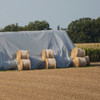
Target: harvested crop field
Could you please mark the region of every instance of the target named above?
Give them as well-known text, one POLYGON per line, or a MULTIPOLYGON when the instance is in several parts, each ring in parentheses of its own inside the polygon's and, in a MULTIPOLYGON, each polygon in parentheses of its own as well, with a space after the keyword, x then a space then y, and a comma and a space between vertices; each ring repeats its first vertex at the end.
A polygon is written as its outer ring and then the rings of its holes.
POLYGON ((44 70, 46 69, 40 70, 22 71, 1 71, 0 74, 0 100, 100 100, 100 67, 88 67, 86 68, 72 68, 56 69, 52 69, 44 70))

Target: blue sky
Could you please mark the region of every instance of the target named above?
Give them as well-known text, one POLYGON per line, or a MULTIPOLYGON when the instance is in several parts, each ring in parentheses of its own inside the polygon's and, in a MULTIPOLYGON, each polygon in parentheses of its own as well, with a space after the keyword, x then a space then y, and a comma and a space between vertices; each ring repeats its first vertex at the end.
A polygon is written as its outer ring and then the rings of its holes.
POLYGON ((9 24, 13 24, 17 23, 22 26, 26 25, 31 21, 40 20, 45 20, 49 23, 51 28, 55 30, 58 25, 63 28, 66 28, 67 26, 70 22, 83 17, 97 18, 100 17, 100 0, 0 0, 0 28, 2 28, 7 25, 9 24))

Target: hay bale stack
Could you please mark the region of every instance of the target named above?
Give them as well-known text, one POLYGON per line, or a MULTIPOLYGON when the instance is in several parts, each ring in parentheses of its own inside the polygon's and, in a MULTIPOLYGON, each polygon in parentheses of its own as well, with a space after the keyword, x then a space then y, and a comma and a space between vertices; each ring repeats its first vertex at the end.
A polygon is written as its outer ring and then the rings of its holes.
POLYGON ((45 65, 46 69, 54 67, 55 69, 56 67, 56 62, 55 58, 46 58, 45 63, 45 65))
POLYGON ((87 61, 86 61, 85 57, 75 57, 75 59, 73 59, 73 66, 78 67, 82 67, 87 65, 87 61))
POLYGON ((45 61, 47 57, 48 58, 54 58, 54 51, 51 49, 47 49, 49 50, 43 50, 42 53, 42 60, 45 61))
POLYGON ((29 51, 27 50, 18 50, 16 56, 16 60, 19 62, 20 59, 29 59, 29 51))
POLYGON ((73 66, 79 67, 84 66, 88 66, 90 64, 90 60, 89 56, 85 56, 85 50, 75 47, 72 51, 71 53, 71 57, 73 60, 73 66))
POLYGON ((29 51, 27 50, 18 50, 16 55, 16 59, 18 63, 18 70, 27 70, 31 69, 31 61, 29 59, 29 51))
POLYGON ((18 65, 18 70, 30 70, 31 68, 31 61, 28 59, 20 59, 18 65))
POLYGON ((48 50, 43 50, 42 53, 42 60, 44 61, 46 69, 51 68, 51 67, 56 68, 56 59, 54 57, 54 51, 51 49, 46 49, 48 50))
POLYGON ((90 60, 89 56, 85 56, 86 62, 87 62, 87 66, 91 65, 90 64, 90 60))
POLYGON ((84 57, 85 55, 85 50, 78 48, 75 47, 72 51, 71 54, 71 58, 74 59, 76 57, 84 57))

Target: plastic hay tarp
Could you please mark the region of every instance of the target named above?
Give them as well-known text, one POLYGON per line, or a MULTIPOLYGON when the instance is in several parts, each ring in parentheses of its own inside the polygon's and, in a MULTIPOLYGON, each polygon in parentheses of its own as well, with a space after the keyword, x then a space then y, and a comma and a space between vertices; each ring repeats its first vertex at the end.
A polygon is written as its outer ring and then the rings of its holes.
POLYGON ((54 51, 54 55, 57 63, 57 67, 68 67, 71 62, 71 58, 70 55, 72 50, 75 46, 74 45, 65 31, 55 31, 51 30, 47 31, 47 30, 45 31, 30 31, 12 32, 0 32, 0 70, 16 69, 18 66, 16 59, 16 56, 17 50, 29 50, 30 57, 29 58, 31 61, 31 69, 42 68, 44 68, 44 62, 42 60, 42 50, 49 49, 53 49, 54 51))

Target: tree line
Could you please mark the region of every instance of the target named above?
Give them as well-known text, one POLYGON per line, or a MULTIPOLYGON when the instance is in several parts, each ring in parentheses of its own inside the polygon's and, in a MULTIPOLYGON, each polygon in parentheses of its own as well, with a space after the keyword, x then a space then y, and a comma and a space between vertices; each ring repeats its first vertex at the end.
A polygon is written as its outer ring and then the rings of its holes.
POLYGON ((29 22, 28 25, 23 26, 19 26, 18 23, 5 26, 4 28, 0 30, 1 32, 14 31, 29 31, 42 30, 50 30, 51 29, 48 22, 43 20, 44 21, 39 21, 37 20, 33 22, 29 22))
MULTIPOLYGON (((96 19, 94 19, 86 17, 87 18, 81 18, 71 22, 68 26, 69 27, 64 28, 60 28, 59 24, 57 27, 57 30, 65 30, 70 37, 73 42, 76 43, 96 43, 100 42, 100 17, 96 19)), ((28 25, 23 26, 19 26, 18 23, 5 26, 4 28, 0 30, 1 32, 12 31, 28 31, 43 30, 51 30, 49 23, 46 21, 45 20, 41 21, 35 20, 37 21, 31 22, 29 22, 28 25)))
POLYGON ((74 43, 96 43, 100 42, 100 17, 96 19, 86 18, 81 18, 77 20, 71 22, 68 26, 67 30, 66 31, 74 43))

